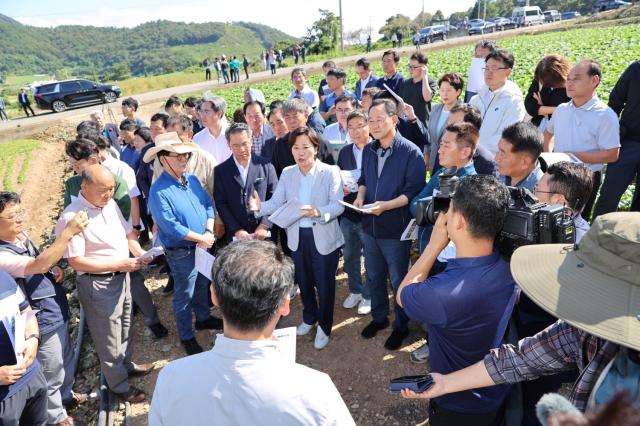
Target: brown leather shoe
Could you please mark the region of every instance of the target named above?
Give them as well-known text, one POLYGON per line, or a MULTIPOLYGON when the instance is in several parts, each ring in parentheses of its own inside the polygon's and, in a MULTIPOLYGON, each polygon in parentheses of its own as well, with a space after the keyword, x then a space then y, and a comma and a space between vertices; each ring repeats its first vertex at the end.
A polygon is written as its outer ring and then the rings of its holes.
POLYGON ((135 377, 144 376, 150 373, 154 368, 154 363, 136 364, 134 362, 132 369, 128 371, 129 378, 130 377, 135 377))
POLYGON ((130 386, 128 392, 118 394, 119 397, 128 402, 133 403, 138 403, 146 401, 146 395, 144 391, 133 386, 130 386))
POLYGON ((77 420, 70 416, 66 418, 61 422, 56 425, 57 426, 86 426, 86 423, 85 423, 81 421, 77 420))

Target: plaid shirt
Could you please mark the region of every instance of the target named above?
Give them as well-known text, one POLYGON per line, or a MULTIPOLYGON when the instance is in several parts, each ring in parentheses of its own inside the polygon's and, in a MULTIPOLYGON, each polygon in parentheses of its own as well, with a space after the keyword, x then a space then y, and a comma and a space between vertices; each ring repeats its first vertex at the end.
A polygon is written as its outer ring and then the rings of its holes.
POLYGON ((580 374, 569 396, 570 401, 580 410, 585 411, 590 394, 593 390, 597 380, 605 367, 618 353, 620 346, 609 341, 596 337, 569 324, 560 320, 534 336, 525 338, 520 341, 517 348, 513 345, 503 345, 496 349, 491 350, 489 354, 485 356, 484 363, 490 376, 496 384, 511 383, 532 380, 544 375, 550 375, 578 367, 580 374))

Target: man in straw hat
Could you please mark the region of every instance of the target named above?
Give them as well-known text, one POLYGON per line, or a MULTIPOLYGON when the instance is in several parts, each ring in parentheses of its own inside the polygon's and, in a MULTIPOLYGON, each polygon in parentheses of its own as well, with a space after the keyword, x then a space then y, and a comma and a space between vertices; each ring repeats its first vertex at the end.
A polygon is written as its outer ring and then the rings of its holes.
POLYGON ((213 244, 215 239, 213 234, 214 218, 213 204, 207 193, 195 176, 186 172, 187 163, 192 153, 198 149, 197 145, 187 142, 182 142, 175 131, 156 136, 155 146, 147 151, 143 159, 147 164, 157 157, 164 171, 153 184, 150 191, 149 205, 152 215, 158 226, 160 239, 165 247, 166 255, 174 282, 173 309, 178 331, 183 346, 188 355, 203 351, 193 335, 191 310, 194 310, 196 318, 195 329, 222 329, 222 320, 209 316, 209 307, 207 297, 208 280, 195 269, 195 256, 196 246, 208 250, 213 244))
POLYGON ((406 398, 431 398, 464 390, 529 380, 579 367, 580 373, 568 399, 580 410, 607 403, 618 390, 626 390, 636 402, 640 399, 638 392, 640 379, 640 231, 640 213, 619 212, 598 217, 578 245, 557 244, 524 246, 517 250, 510 261, 513 277, 525 293, 537 304, 560 319, 552 325, 534 336, 522 339, 517 346, 503 345, 490 351, 483 360, 467 368, 445 375, 431 373, 435 383, 428 391, 418 394, 406 389, 401 394, 406 398))

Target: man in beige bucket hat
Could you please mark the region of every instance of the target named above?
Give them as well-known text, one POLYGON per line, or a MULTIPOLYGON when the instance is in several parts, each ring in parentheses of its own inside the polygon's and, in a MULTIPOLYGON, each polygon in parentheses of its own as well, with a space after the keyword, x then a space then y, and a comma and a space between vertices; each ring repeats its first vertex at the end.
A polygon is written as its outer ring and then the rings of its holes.
POLYGON ((578 367, 580 374, 569 396, 572 403, 581 410, 608 402, 618 389, 629 391, 632 400, 639 401, 640 365, 640 238, 640 213, 619 212, 598 217, 579 244, 574 246, 563 244, 525 246, 518 249, 511 258, 511 269, 515 281, 532 300, 560 320, 534 336, 522 339, 517 345, 504 345, 490 351, 484 360, 464 369, 445 375, 433 373, 434 385, 426 392, 418 394, 408 390, 401 391, 405 398, 430 398, 454 392, 506 383, 516 383, 578 367))

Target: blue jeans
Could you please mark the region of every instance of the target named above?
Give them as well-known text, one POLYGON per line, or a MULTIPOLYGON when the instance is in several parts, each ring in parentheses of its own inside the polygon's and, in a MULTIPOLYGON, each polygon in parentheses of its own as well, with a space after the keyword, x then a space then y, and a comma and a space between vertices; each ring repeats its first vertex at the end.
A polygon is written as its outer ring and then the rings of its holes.
POLYGON ((344 269, 348 276, 348 281, 350 292, 354 294, 361 294, 363 298, 370 299, 370 285, 363 285, 361 270, 361 260, 363 245, 363 232, 361 222, 355 222, 342 215, 340 219, 340 227, 345 240, 345 244, 343 248, 344 264, 344 269))
POLYGON ((404 311, 395 301, 397 290, 402 280, 408 272, 409 262, 410 242, 391 239, 377 239, 364 232, 363 237, 365 260, 365 266, 371 294, 371 312, 373 320, 377 322, 384 322, 387 318, 389 311, 389 305, 387 285, 387 277, 390 277, 394 296, 395 318, 393 322, 393 329, 399 331, 406 331, 409 319, 404 311))
POLYGON ((196 321, 203 321, 209 319, 208 288, 209 281, 195 269, 195 246, 176 249, 166 251, 166 259, 169 264, 174 282, 173 305, 173 311, 180 339, 184 341, 194 338, 192 323, 192 308, 195 313, 196 321))

